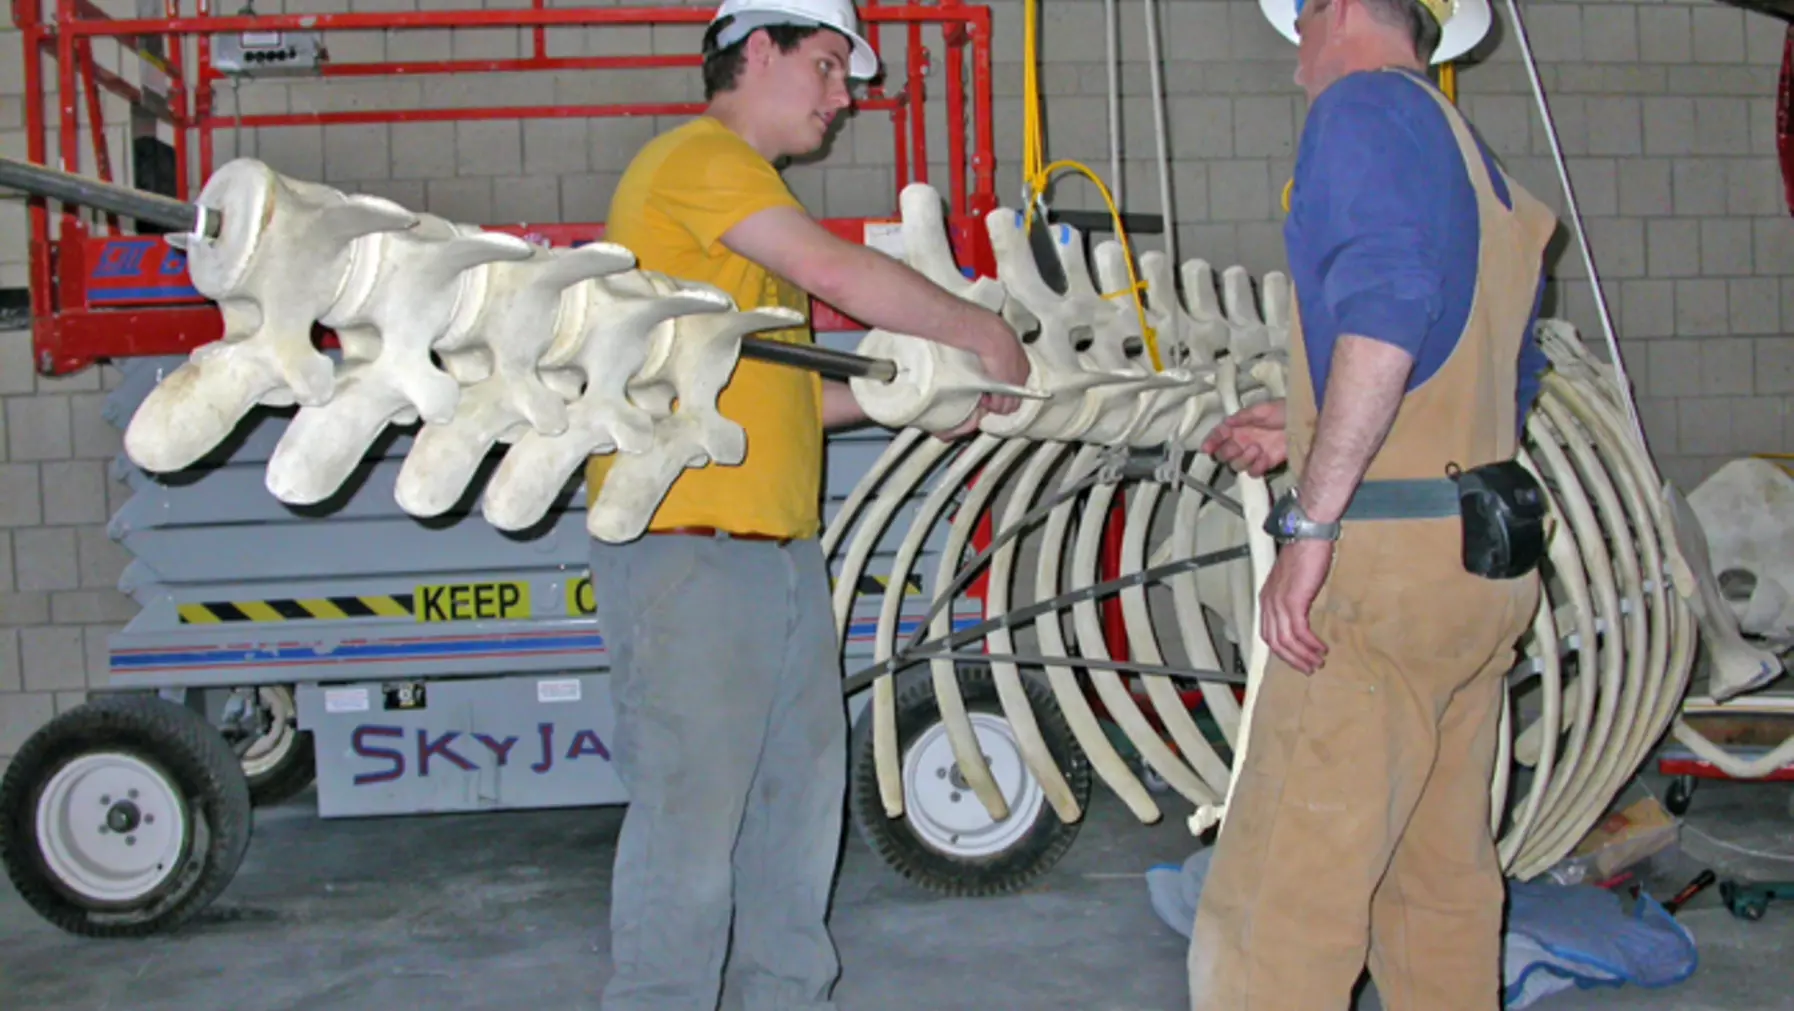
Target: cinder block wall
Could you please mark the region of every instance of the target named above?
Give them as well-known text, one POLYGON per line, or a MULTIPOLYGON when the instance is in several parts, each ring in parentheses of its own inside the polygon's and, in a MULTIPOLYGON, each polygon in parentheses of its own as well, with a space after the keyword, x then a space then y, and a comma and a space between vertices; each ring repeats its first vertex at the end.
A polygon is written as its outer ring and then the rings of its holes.
MULTIPOLYGON (((1783 199, 1774 143, 1774 93, 1784 31, 1779 23, 1720 3, 1525 3, 1524 15, 1655 453, 1668 476, 1689 488, 1733 454, 1794 449, 1794 338, 1783 336, 1784 319, 1794 324, 1794 227, 1783 199)), ((53 380, 34 376, 27 333, 0 333, 0 763, 34 727, 105 681, 105 635, 135 612, 114 586, 127 559, 103 530, 123 491, 106 476, 119 437, 98 415, 109 369, 53 380)), ((1262 272, 1284 268, 1279 195, 1290 173, 1306 101, 1290 81, 1294 51, 1263 22, 1254 0, 1159 0, 1178 253, 1262 272)), ((409 206, 480 223, 602 220, 618 174, 641 143, 672 119, 460 123, 250 130, 219 134, 219 158, 241 150, 294 175, 390 197, 409 206)), ((250 83, 218 94, 220 114, 368 108, 697 100, 701 87, 693 71, 609 72, 250 83)), ((1098 0, 1046 0, 1041 40, 1049 157, 1079 159, 1109 177, 1104 11, 1098 0)), ((1522 183, 1563 209, 1548 140, 1503 3, 1492 53, 1460 74, 1461 103, 1522 183)), ((861 114, 820 162, 790 169, 792 188, 818 216, 885 214, 894 210, 891 136, 884 114, 861 114)), ((1118 182, 1128 211, 1160 212, 1142 5, 1119 2, 1125 168, 1118 182)), ((529 32, 493 29, 329 36, 337 62, 508 57, 528 53, 529 32)), ((995 106, 1001 200, 1017 200, 1021 135, 1021 3, 1001 0, 996 10, 995 106)), ((699 28, 551 29, 551 55, 694 52, 699 28)), ((0 31, 0 153, 23 155, 22 63, 17 32, 0 31)), ((1578 249, 1570 240, 1557 261, 1550 308, 1602 339, 1578 249)), ((24 218, 18 201, 0 195, 0 286, 24 285, 24 218)), ((1069 175, 1055 193, 1060 207, 1100 207, 1089 185, 1069 175)), ((319 12, 345 9, 337 0, 259 0, 260 11, 319 12)), ((929 136, 932 178, 945 182, 945 139, 937 99, 929 136)), ((448 0, 351 0, 355 11, 444 7, 448 0)), ((102 43, 97 58, 136 81, 136 65, 102 43)), ((886 30, 886 57, 901 68, 903 32, 886 30)), ((124 150, 124 129, 108 131, 113 152, 124 150)))

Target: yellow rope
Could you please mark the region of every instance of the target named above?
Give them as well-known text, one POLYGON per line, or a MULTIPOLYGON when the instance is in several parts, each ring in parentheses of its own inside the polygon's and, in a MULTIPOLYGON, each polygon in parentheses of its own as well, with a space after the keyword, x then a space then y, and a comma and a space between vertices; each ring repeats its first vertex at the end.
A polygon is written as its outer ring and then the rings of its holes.
MULTIPOLYGON (((1040 106, 1041 98, 1038 76, 1038 0, 1025 0, 1024 25, 1024 73, 1023 176, 1027 191, 1027 206, 1023 209, 1027 229, 1033 228, 1033 208, 1044 207, 1044 194, 1053 176, 1061 171, 1075 171, 1087 177, 1096 187, 1110 213, 1116 235, 1122 245, 1130 282, 1129 288, 1116 292, 1104 292, 1105 299, 1132 295, 1148 356, 1156 372, 1163 368, 1157 345, 1156 330, 1148 325, 1141 296, 1144 286, 1137 276, 1131 244, 1110 191, 1098 176, 1086 166, 1073 160, 1061 160, 1046 164, 1040 106)), ((1164 208, 1162 216, 1165 228, 1175 227, 1170 208, 1164 208)))

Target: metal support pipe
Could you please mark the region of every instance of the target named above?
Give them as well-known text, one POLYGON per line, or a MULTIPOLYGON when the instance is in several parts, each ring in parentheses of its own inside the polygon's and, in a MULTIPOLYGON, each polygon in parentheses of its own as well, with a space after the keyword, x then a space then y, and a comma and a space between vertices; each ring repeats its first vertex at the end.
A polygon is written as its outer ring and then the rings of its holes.
MULTIPOLYGON (((191 232, 202 215, 195 206, 156 194, 115 185, 25 161, 0 156, 0 185, 38 196, 51 198, 70 204, 94 208, 178 231, 191 232)), ((209 222, 208 237, 216 238, 218 222, 215 215, 205 215, 209 222)))
MULTIPOLYGON (((207 238, 217 238, 222 221, 220 213, 151 193, 111 184, 28 162, 0 156, 0 186, 120 215, 184 233, 203 227, 207 238)), ((816 372, 827 378, 841 380, 861 377, 887 383, 895 379, 898 371, 894 362, 812 345, 800 345, 749 336, 742 339, 740 353, 744 357, 816 372)))
POLYGON ((741 355, 745 357, 816 372, 827 378, 843 381, 852 378, 865 378, 888 383, 897 378, 896 364, 888 359, 875 358, 813 345, 800 345, 754 337, 743 337, 741 355))

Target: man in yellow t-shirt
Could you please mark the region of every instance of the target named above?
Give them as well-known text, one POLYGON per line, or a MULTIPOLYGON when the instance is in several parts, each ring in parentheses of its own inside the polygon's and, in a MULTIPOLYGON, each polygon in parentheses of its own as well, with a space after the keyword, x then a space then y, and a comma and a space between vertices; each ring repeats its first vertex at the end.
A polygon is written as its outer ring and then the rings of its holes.
MULTIPOLYGON (((713 1007, 729 951, 747 1011, 828 1009, 839 963, 825 923, 844 821, 847 727, 828 573, 819 545, 824 430, 865 421, 846 386, 798 369, 743 359, 719 400, 720 411, 747 431, 744 462, 684 471, 641 537, 624 545, 593 542, 591 563, 598 622, 607 643, 617 724, 614 758, 630 798, 613 873, 611 915, 612 977, 604 990, 603 1011, 713 1007)), ((820 149, 837 115, 851 104, 848 80, 874 77, 878 60, 858 33, 852 0, 724 0, 703 40, 706 113, 646 144, 618 183, 605 237, 632 250, 642 268, 722 288, 744 309, 778 305, 807 312, 812 294, 868 324, 969 350, 999 382, 1025 384, 1029 368, 1018 337, 1000 317, 950 294, 891 257, 833 236, 810 217, 784 184, 775 163, 820 149)), ((611 458, 598 456, 587 465, 588 501, 601 489, 611 458)), ((981 409, 1006 414, 1020 405, 1011 397, 992 397, 981 409)), ((769 337, 810 344, 814 335, 803 325, 769 337)))

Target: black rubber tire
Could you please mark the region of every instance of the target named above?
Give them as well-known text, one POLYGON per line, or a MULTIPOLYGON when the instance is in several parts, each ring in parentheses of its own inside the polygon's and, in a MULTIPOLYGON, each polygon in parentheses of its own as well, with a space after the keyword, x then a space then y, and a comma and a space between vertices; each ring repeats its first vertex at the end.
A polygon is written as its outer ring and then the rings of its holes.
POLYGON ((1686 814, 1691 804, 1696 781, 1692 776, 1678 776, 1669 783, 1663 803, 1666 810, 1671 814, 1678 817, 1686 814))
POLYGON ((292 749, 284 760, 273 768, 259 775, 246 777, 252 805, 256 807, 271 806, 282 802, 300 793, 312 783, 316 775, 313 737, 311 731, 298 731, 292 749))
POLYGON ((314 781, 316 774, 315 744, 312 732, 295 729, 295 733, 289 750, 276 765, 259 774, 250 774, 245 770, 252 805, 256 807, 271 806, 282 802, 300 793, 314 781))
MULTIPOLYGON (((292 745, 279 763, 259 773, 251 773, 245 761, 244 769, 250 792, 252 807, 265 807, 280 803, 303 791, 315 779, 316 769, 313 735, 310 731, 298 730, 295 725, 292 745)), ((240 754, 253 744, 251 735, 245 734, 240 726, 234 724, 219 727, 229 745, 240 754)), ((293 686, 275 686, 291 694, 293 686)))
MULTIPOLYGON (((868 707, 854 732, 848 807, 857 833, 892 871, 925 891, 952 897, 981 897, 1013 893, 1024 888, 1053 868, 1074 843, 1083 822, 1063 823, 1050 804, 1042 804, 1033 827, 1012 846, 999 853, 976 859, 944 853, 925 842, 911 827, 907 817, 888 818, 880 798, 868 707)), ((1025 675, 1021 678, 1049 751, 1068 782, 1081 810, 1087 811, 1093 776, 1090 766, 1047 686, 1025 675)), ((899 694, 896 701, 899 762, 918 736, 940 720, 931 679, 920 679, 899 694)), ((961 666, 958 680, 968 711, 1004 715, 991 672, 983 666, 961 666)))
POLYGON ((173 931, 202 910, 226 888, 241 863, 251 832, 250 792, 240 765, 218 731, 192 710, 152 695, 103 695, 57 717, 29 738, 13 759, 0 783, 0 858, 12 883, 30 906, 52 924, 74 935, 112 938, 145 936, 173 931), (63 887, 44 860, 36 833, 36 808, 43 789, 60 768, 78 757, 97 751, 124 752, 157 768, 181 792, 190 833, 181 851, 181 868, 157 890, 126 905, 97 904, 63 887))

